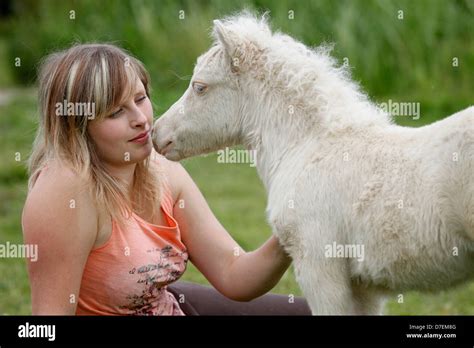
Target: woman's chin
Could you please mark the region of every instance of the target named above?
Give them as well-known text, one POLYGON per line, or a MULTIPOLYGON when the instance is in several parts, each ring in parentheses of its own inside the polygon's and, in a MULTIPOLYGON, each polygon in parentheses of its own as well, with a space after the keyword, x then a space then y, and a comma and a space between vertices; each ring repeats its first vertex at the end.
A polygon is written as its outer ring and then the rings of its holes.
POLYGON ((125 162, 129 162, 136 163, 144 160, 150 156, 152 152, 153 147, 151 143, 149 143, 137 149, 133 149, 127 153, 126 151, 124 158, 125 162))
POLYGON ((142 160, 145 159, 151 155, 153 148, 152 144, 153 143, 149 142, 141 149, 140 150, 142 156, 143 156, 142 160))

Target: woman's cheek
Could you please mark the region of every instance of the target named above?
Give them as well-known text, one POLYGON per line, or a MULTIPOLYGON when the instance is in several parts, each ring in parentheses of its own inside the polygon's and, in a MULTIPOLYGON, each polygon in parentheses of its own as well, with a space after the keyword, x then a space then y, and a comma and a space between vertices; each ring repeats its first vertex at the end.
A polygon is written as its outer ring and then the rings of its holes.
POLYGON ((104 122, 94 130, 94 140, 98 148, 99 153, 103 160, 115 162, 119 160, 123 157, 123 152, 125 152, 127 144, 120 126, 115 122, 117 120, 104 120, 104 122))
POLYGON ((117 119, 110 119, 109 122, 104 122, 102 131, 101 131, 103 139, 106 139, 111 145, 115 145, 121 142, 127 142, 127 123, 121 120, 117 119))

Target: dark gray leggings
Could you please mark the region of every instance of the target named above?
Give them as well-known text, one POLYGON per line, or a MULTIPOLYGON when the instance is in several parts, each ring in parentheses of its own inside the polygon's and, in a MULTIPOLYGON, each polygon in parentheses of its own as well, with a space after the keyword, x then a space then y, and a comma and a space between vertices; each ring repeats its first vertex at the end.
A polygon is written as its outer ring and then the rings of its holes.
POLYGON ((177 298, 181 308, 186 315, 311 315, 311 312, 305 300, 300 297, 291 298, 285 295, 272 294, 270 293, 248 302, 240 302, 231 300, 222 295, 214 288, 194 283, 179 281, 168 285, 167 289, 177 298))

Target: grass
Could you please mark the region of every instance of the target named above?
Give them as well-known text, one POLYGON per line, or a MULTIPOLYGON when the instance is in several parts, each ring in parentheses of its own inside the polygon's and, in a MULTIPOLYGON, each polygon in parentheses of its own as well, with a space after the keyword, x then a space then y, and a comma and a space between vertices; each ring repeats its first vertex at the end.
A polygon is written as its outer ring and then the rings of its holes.
POLYGON ((9 74, 0 74, 0 83, 13 79, 18 82, 30 84, 34 81, 37 62, 47 53, 69 46, 72 42, 112 41, 128 49, 145 63, 154 79, 154 86, 164 89, 175 89, 176 75, 185 76, 191 74, 196 57, 210 46, 211 40, 209 36, 213 19, 223 17, 246 8, 260 12, 269 11, 273 28, 287 33, 310 45, 318 45, 323 41, 335 43, 334 55, 341 60, 346 57, 353 68, 354 76, 375 96, 393 95, 402 91, 412 92, 416 91, 415 95, 404 95, 412 99, 424 95, 458 95, 470 99, 473 87, 471 67, 474 63, 473 26, 474 2, 470 0, 447 1, 443 0, 337 0, 227 0, 186 1, 164 0, 117 1, 69 0, 62 1, 42 0, 18 0, 13 3, 13 15, 0 21, 0 56, 6 60, 0 66, 9 74), (16 58, 21 58, 21 66, 12 65, 16 58), (459 61, 455 68, 451 62, 455 58, 459 61), (7 61, 11 69, 6 69, 7 61))

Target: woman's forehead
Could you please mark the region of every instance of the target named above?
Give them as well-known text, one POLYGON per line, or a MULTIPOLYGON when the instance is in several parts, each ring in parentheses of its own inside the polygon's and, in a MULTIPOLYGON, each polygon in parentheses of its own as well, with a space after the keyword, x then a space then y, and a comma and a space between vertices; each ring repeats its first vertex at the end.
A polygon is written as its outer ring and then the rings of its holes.
POLYGON ((145 86, 138 76, 136 76, 134 80, 128 82, 126 87, 123 92, 122 96, 120 99, 120 103, 122 103, 134 97, 138 94, 147 92, 146 91, 145 86))

